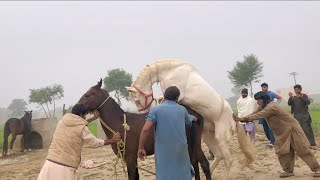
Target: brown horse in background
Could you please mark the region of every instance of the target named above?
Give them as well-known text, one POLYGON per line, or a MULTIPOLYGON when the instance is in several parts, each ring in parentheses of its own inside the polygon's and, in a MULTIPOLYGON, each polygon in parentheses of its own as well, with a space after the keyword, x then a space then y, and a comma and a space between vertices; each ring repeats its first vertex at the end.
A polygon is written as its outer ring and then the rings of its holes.
MULTIPOLYGON (((12 152, 12 148, 17 135, 23 135, 24 142, 24 150, 28 150, 27 149, 30 151, 31 150, 29 144, 30 146, 29 140, 30 142, 31 127, 32 111, 25 111, 25 115, 20 119, 16 118, 10 118, 10 119, 6 121, 4 128, 4 133, 3 150, 2 155, 3 157, 7 155, 8 147, 8 137, 11 133, 12 134, 12 138, 10 144, 10 149, 9 154, 13 154, 12 152)), ((23 150, 23 149, 21 146, 22 150, 23 150)))
MULTIPOLYGON (((128 176, 129 180, 139 180, 139 175, 137 165, 137 156, 140 133, 145 122, 146 113, 142 114, 132 113, 123 111, 119 105, 111 98, 109 98, 108 92, 102 89, 101 90, 102 80, 96 85, 90 88, 81 98, 77 103, 83 105, 88 112, 96 110, 100 111, 100 118, 115 131, 120 133, 123 139, 125 130, 123 126, 124 120, 124 116, 126 116, 127 123, 131 129, 127 131, 126 139, 125 154, 124 160, 127 166, 128 176)), ((193 128, 187 127, 186 131, 188 143, 188 148, 191 162, 194 167, 196 180, 200 179, 198 163, 199 161, 205 174, 207 180, 211 180, 211 175, 209 167, 209 163, 204 154, 201 148, 201 140, 203 123, 202 118, 200 115, 189 109, 189 112, 197 116, 199 122, 193 124, 193 128)), ((148 156, 154 154, 154 133, 151 133, 149 138, 147 140, 145 148, 148 156)), ((113 134, 102 125, 104 131, 108 138, 112 138, 113 134)), ((117 145, 113 143, 111 146, 115 154, 118 154, 117 145)))

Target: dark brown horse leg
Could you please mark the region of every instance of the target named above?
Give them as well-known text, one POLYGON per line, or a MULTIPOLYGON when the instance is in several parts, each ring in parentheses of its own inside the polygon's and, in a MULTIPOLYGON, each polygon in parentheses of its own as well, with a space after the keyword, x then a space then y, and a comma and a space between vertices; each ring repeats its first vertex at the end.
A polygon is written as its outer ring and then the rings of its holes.
POLYGON ((8 152, 8 138, 10 134, 9 126, 6 124, 4 128, 4 133, 3 148, 2 157, 6 156, 8 152))
POLYGON ((198 161, 194 161, 196 162, 192 162, 192 165, 194 169, 195 175, 195 180, 200 180, 200 173, 199 168, 198 161))
POLYGON ((26 133, 25 144, 25 150, 30 151, 31 151, 30 144, 30 138, 31 134, 30 133, 26 133))
POLYGON ((12 150, 14 142, 16 138, 16 135, 12 134, 12 138, 10 144, 10 148, 9 152, 11 155, 15 155, 14 154, 12 150))
POLYGON ((206 178, 206 180, 212 180, 211 176, 210 167, 209 161, 208 161, 203 152, 202 149, 198 149, 197 152, 198 158, 197 158, 202 168, 206 178))
POLYGON ((23 135, 24 139, 24 152, 27 152, 28 148, 28 134, 27 133, 23 135))
MULTIPOLYGON (((131 158, 126 160, 127 165, 128 177, 129 180, 139 180, 139 175, 137 165, 137 158, 136 156, 132 157, 131 155, 131 158)), ((130 157, 129 155, 128 157, 130 157)))

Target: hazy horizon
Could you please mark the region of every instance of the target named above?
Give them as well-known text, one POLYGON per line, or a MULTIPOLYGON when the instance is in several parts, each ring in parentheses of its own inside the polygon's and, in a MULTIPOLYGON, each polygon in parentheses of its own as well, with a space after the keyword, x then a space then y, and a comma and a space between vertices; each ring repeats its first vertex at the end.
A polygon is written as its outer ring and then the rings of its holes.
MULTIPOLYGON (((310 93, 320 93, 320 81, 317 77, 319 67, 320 39, 320 2, 311 1, 307 2, 288 1, 282 2, 274 1, 270 2, 254 1, 219 2, 213 1, 198 2, 194 1, 184 2, 110 2, 106 1, 94 2, 79 1, 69 2, 64 1, 48 2, 14 2, 0 2, 0 74, 2 85, 0 103, 0 107, 7 107, 13 99, 20 98, 28 102, 29 89, 35 89, 54 84, 61 84, 64 88, 64 98, 58 103, 58 107, 65 103, 67 107, 75 103, 85 91, 107 75, 107 71, 114 68, 122 68, 133 75, 133 79, 145 65, 160 59, 179 59, 188 61, 195 65, 206 80, 222 95, 227 98, 233 95, 231 91, 233 85, 227 77, 227 71, 232 70, 236 61, 243 60, 243 55, 254 54, 264 63, 262 82, 267 82, 273 91, 279 88, 290 88, 293 84, 293 78, 289 73, 298 71, 297 82, 310 93)), ((260 90, 260 83, 254 83, 254 91, 260 90)))

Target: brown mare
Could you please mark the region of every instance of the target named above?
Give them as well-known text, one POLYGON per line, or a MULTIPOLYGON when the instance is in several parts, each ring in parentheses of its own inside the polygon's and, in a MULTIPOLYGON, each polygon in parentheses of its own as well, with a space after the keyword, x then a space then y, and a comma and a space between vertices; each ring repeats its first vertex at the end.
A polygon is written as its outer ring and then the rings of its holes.
MULTIPOLYGON (((9 153, 12 154, 12 148, 17 135, 23 135, 24 143, 24 150, 31 150, 29 144, 30 137, 31 131, 31 127, 32 111, 25 111, 25 115, 20 119, 16 118, 10 118, 10 119, 6 121, 4 128, 4 133, 3 150, 2 155, 3 157, 7 155, 8 147, 8 137, 11 133, 12 134, 12 138, 10 144, 10 149, 9 153)), ((22 149, 23 151, 23 147, 21 147, 22 149)))
MULTIPOLYGON (((126 115, 127 123, 130 127, 130 129, 127 133, 126 140, 125 157, 124 157, 127 167, 129 180, 139 180, 139 175, 137 165, 137 154, 140 134, 145 122, 145 118, 147 114, 140 114, 127 112, 123 111, 119 105, 111 98, 108 98, 109 96, 108 92, 102 89, 101 90, 102 80, 96 85, 90 88, 81 98, 78 103, 83 105, 88 112, 96 110, 100 111, 100 118, 115 131, 120 132, 123 139, 124 135, 124 128, 122 124, 124 123, 124 114, 126 115)), ((200 115, 196 114, 200 121, 200 126, 197 122, 194 129, 187 128, 189 154, 196 173, 196 179, 200 179, 198 163, 199 161, 205 174, 207 180, 211 179, 211 176, 209 167, 209 163, 204 154, 201 148, 202 125, 203 127, 202 118, 200 115), (195 135, 192 139, 190 136, 193 131, 195 135), (190 142, 194 140, 194 144, 190 142)), ((148 156, 154 154, 154 133, 151 133, 151 135, 147 141, 145 148, 148 156)), ((113 134, 102 125, 104 131, 108 138, 112 138, 113 134)), ((112 148, 115 154, 117 154, 117 146, 113 143, 112 148)), ((195 113, 196 112, 188 110, 191 112, 195 113)))

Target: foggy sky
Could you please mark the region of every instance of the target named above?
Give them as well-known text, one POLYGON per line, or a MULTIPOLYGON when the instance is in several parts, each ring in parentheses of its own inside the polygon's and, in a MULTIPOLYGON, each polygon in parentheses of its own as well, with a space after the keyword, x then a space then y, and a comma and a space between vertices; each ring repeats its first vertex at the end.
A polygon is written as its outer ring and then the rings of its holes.
MULTIPOLYGON (((298 71, 297 82, 312 92, 320 92, 319 68, 320 42, 320 2, 219 2, 80 2, 0 2, 0 76, 1 80, 0 97, 0 107, 7 107, 14 98, 22 98, 28 101, 29 89, 35 89, 56 83, 64 86, 65 96, 59 104, 65 103, 67 106, 75 103, 88 88, 96 84, 99 78, 103 78, 107 75, 107 71, 114 68, 122 68, 135 77, 145 64, 151 63, 158 59, 179 59, 192 62, 198 69, 206 80, 221 94, 227 98, 232 95, 230 90, 233 86, 227 76, 227 71, 232 69, 236 61, 242 60, 243 55, 254 53, 264 64, 262 82, 268 82, 271 89, 291 87, 293 83, 293 77, 288 74, 294 71, 298 71)), ((260 90, 259 82, 254 85, 254 91, 260 90)))

